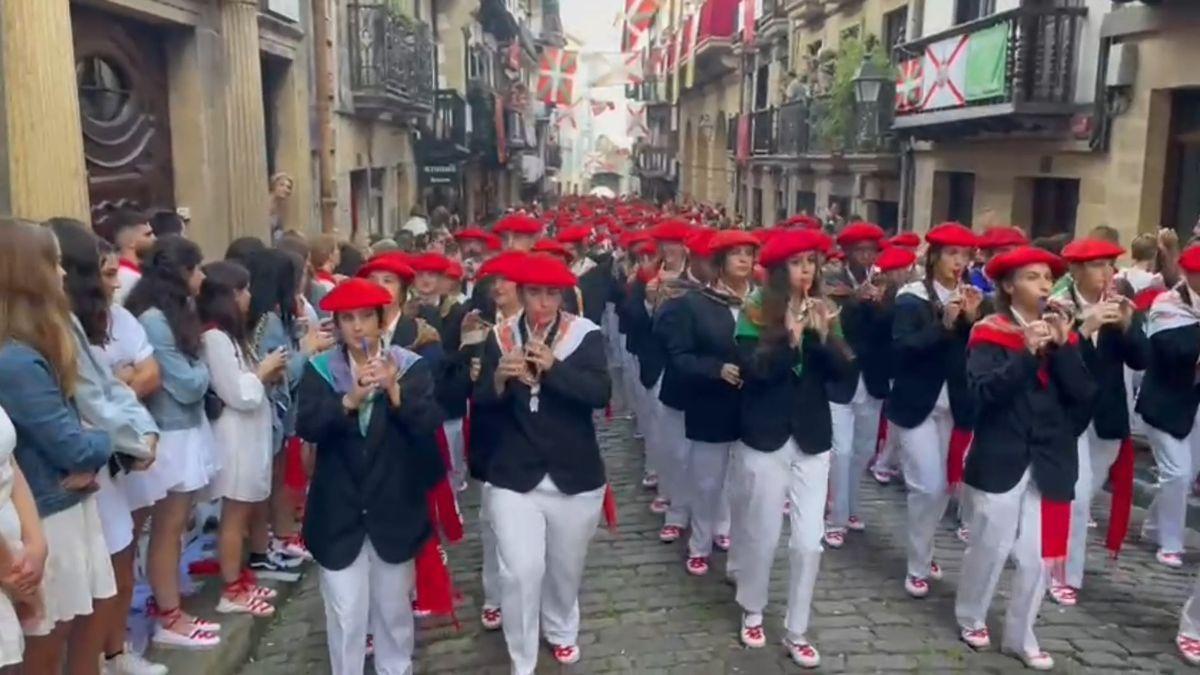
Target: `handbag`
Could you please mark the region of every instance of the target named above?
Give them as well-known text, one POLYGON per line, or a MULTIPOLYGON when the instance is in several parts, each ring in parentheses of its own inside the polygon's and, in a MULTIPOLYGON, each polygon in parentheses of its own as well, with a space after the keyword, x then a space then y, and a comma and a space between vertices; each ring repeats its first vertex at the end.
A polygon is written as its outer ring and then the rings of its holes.
POLYGON ((210 422, 215 421, 220 418, 225 408, 225 403, 213 389, 210 388, 205 392, 203 400, 204 410, 207 418, 210 422))

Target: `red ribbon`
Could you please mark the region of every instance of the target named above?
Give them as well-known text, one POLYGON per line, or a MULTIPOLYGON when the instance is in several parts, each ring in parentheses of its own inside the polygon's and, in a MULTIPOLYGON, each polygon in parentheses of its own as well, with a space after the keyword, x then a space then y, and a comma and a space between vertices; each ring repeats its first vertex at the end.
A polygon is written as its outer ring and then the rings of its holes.
POLYGON ((973 438, 973 430, 955 427, 952 431, 949 442, 947 465, 947 481, 950 487, 954 488, 962 483, 964 478, 966 457, 973 438))
POLYGON ((428 539, 415 557, 415 576, 416 604, 420 609, 428 611, 434 615, 452 617, 456 629, 462 629, 454 611, 454 599, 456 595, 451 576, 445 562, 444 553, 435 536, 428 539))
POLYGON ((607 528, 611 534, 616 535, 618 522, 617 507, 614 493, 610 485, 606 484, 603 502, 603 512, 607 528))
POLYGON ((1118 456, 1109 472, 1109 478, 1111 489, 1110 519, 1106 537, 1105 546, 1113 559, 1118 556, 1129 529, 1133 499, 1134 469, 1134 446, 1131 438, 1126 437, 1121 444, 1118 456))

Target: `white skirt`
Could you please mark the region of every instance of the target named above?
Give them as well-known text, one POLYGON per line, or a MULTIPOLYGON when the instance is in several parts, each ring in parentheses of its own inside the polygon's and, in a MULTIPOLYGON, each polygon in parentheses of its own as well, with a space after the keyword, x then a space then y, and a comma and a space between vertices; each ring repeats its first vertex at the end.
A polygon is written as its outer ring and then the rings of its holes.
POLYGON ((131 510, 137 510, 154 504, 171 493, 191 493, 206 487, 216 474, 219 467, 215 452, 211 429, 208 420, 204 417, 201 426, 189 429, 166 431, 160 433, 155 462, 148 470, 129 474, 125 480, 126 494, 131 510))
POLYGON ((123 551, 133 543, 133 521, 129 504, 123 484, 126 478, 125 473, 113 478, 106 467, 99 472, 97 479, 100 487, 95 496, 105 540, 110 555, 123 551))
POLYGON ((93 613, 93 600, 113 597, 116 593, 116 585, 107 546, 102 532, 99 512, 94 495, 90 496, 81 503, 43 519, 43 527, 49 550, 42 586, 46 611, 43 619, 35 625, 25 627, 25 634, 31 636, 46 636, 58 623, 93 613))
POLYGON ((220 466, 207 492, 213 498, 222 498, 251 503, 262 502, 270 497, 274 454, 271 407, 269 403, 254 411, 246 412, 226 408, 223 414, 213 425, 214 452, 220 466))

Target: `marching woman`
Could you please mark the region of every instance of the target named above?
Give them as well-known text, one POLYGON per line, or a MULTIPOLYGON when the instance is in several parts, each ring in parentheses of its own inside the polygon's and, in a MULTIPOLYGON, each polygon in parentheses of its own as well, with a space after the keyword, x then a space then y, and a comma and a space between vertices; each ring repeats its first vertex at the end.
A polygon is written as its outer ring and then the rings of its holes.
POLYGON ((893 383, 886 406, 891 431, 895 433, 907 489, 907 511, 908 515, 906 591, 914 598, 925 597, 929 591, 928 579, 939 580, 943 573, 934 560, 934 536, 948 504, 951 478, 959 480, 968 436, 958 430, 969 427, 974 408, 965 381, 966 345, 971 325, 982 316, 982 293, 962 280, 976 239, 970 229, 957 223, 945 223, 932 228, 925 237, 929 246, 924 277, 901 288, 894 304, 892 343, 893 362, 905 365, 893 371, 893 383))
POLYGON ((713 283, 700 291, 684 295, 666 348, 672 364, 689 383, 689 398, 685 406, 685 434, 690 443, 688 493, 691 523, 686 570, 695 577, 707 574, 713 544, 724 550, 729 549, 730 503, 726 488, 727 472, 732 445, 739 437, 739 390, 743 383, 734 336, 742 304, 752 290, 752 279, 758 240, 748 233, 737 230, 725 230, 713 235, 708 246, 717 271, 713 283))
POLYGON ((847 530, 862 531, 866 527, 859 513, 859 489, 865 469, 874 455, 878 439, 881 409, 889 389, 888 356, 891 339, 890 314, 881 311, 884 278, 873 278, 875 264, 885 233, 874 223, 856 222, 847 226, 837 237, 838 244, 847 257, 843 270, 832 281, 830 291, 837 290, 841 307, 840 324, 845 332, 845 339, 856 354, 858 367, 846 379, 830 383, 829 394, 833 415, 833 452, 830 483, 831 501, 829 518, 824 540, 832 548, 841 548, 847 530))
POLYGON ((363 673, 368 629, 374 634, 375 670, 392 675, 410 674, 415 625, 410 598, 414 583, 414 559, 432 532, 425 495, 444 476, 443 465, 434 447, 419 440, 433 434, 443 420, 434 398, 434 384, 427 364, 413 352, 387 344, 384 338, 384 308, 394 302, 388 290, 362 278, 341 283, 322 299, 321 308, 333 316, 338 343, 334 349, 311 358, 299 386, 297 432, 316 447, 316 463, 309 492, 303 534, 320 569, 320 590, 324 601, 331 667, 338 675, 363 673))
POLYGON ((1054 667, 1053 659, 1040 649, 1032 629, 1046 588, 1047 566, 1060 567, 1065 561, 1072 500, 1077 476, 1076 438, 1088 425, 1097 388, 1084 363, 1069 317, 1055 310, 1042 313, 1056 278, 1066 272, 1063 260, 1042 249, 1022 247, 993 258, 984 272, 997 286, 997 312, 974 326, 969 342, 966 375, 971 394, 976 397, 980 412, 964 476, 972 504, 971 539, 964 556, 954 609, 963 641, 976 650, 988 648, 991 642, 986 622, 987 612, 1006 561, 1011 557, 1016 567, 1004 623, 1002 650, 1020 659, 1029 669, 1048 670, 1054 667))
POLYGON ((805 669, 819 666, 819 654, 806 637, 812 598, 822 550, 823 525, 833 432, 827 385, 854 375, 853 357, 839 332, 836 305, 822 297, 820 278, 822 258, 830 242, 820 231, 799 230, 777 234, 764 246, 760 262, 767 271, 766 287, 752 295, 739 317, 737 332, 742 377, 740 439, 735 448, 742 502, 736 510, 737 600, 743 611, 740 638, 747 647, 764 647, 763 612, 767 603, 770 573, 782 526, 785 503, 790 502, 789 587, 784 644, 793 660, 805 669))
POLYGON ((542 254, 530 256, 509 278, 519 285, 523 311, 497 325, 484 348, 482 371, 475 388, 473 406, 489 415, 494 435, 482 495, 496 538, 500 564, 505 637, 514 674, 533 674, 537 662, 539 632, 545 636, 558 663, 578 662, 579 592, 588 545, 601 515, 606 479, 593 424, 593 412, 608 404, 611 388, 600 330, 590 320, 560 311, 564 294, 574 288, 577 280, 561 260, 542 254))
MULTIPOLYGON (((1143 526, 1144 535, 1158 541, 1157 561, 1169 567, 1178 568, 1183 566, 1184 532, 1189 488, 1197 472, 1195 457, 1200 441, 1196 428, 1197 412, 1200 407, 1200 390, 1196 386, 1196 365, 1200 358, 1200 246, 1192 245, 1178 257, 1185 280, 1172 290, 1159 295, 1150 307, 1146 323, 1146 334, 1149 340, 1149 358, 1136 409, 1142 416, 1147 426, 1147 435, 1158 469, 1159 487, 1143 526)), ((1195 631, 1186 632, 1189 639, 1195 631)))
MULTIPOLYGON (((1066 245, 1061 256, 1069 263, 1072 284, 1049 300, 1051 304, 1076 322, 1083 359, 1097 386, 1094 418, 1078 439, 1078 476, 1072 504, 1070 543, 1064 578, 1051 578, 1050 595, 1059 604, 1074 605, 1084 579, 1087 536, 1092 500, 1104 485, 1121 452, 1126 453, 1125 462, 1132 471, 1132 445, 1122 448, 1130 433, 1125 371, 1126 366, 1137 371, 1145 370, 1147 355, 1141 316, 1135 312, 1132 301, 1119 293, 1114 284, 1116 259, 1125 252, 1119 245, 1101 239, 1081 239, 1066 245)), ((1109 525, 1110 533, 1120 532, 1110 546, 1119 546, 1128 524, 1128 504, 1119 500, 1118 477, 1114 474, 1112 517, 1109 525)), ((1132 495, 1131 481, 1125 494, 1132 495)))

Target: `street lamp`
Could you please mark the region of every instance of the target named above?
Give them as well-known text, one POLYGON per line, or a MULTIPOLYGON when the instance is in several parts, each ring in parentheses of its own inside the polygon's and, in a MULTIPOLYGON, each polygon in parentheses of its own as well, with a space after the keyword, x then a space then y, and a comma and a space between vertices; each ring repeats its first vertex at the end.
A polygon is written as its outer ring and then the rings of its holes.
POLYGON ((892 82, 890 72, 867 57, 863 61, 852 81, 857 109, 860 113, 856 115, 857 130, 855 137, 856 145, 864 149, 874 146, 880 135, 880 98, 885 84, 892 82))

